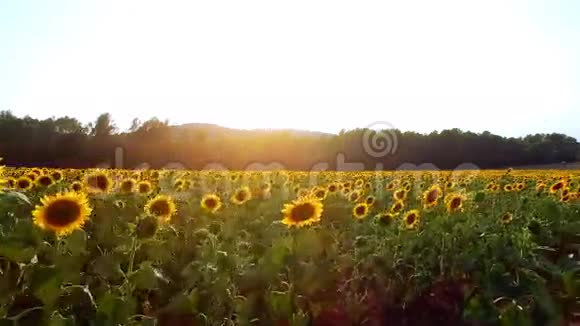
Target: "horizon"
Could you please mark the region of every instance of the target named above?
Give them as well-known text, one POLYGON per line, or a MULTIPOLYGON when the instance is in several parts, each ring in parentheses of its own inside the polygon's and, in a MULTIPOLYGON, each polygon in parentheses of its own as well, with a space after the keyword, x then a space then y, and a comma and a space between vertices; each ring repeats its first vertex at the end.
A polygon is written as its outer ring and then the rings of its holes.
MULTIPOLYGON (((382 130, 388 130, 392 128, 379 129, 381 128, 368 128, 368 126, 361 127, 345 128, 336 132, 330 132, 315 130, 311 130, 295 128, 270 128, 266 127, 262 128, 255 128, 233 127, 225 126, 218 123, 204 122, 195 122, 171 123, 171 121, 167 121, 169 127, 181 127, 200 126, 214 127, 240 131, 262 131, 266 132, 285 131, 332 135, 338 135, 341 131, 348 132, 359 129, 382 130)), ((459 127, 453 127, 422 132, 414 130, 402 130, 395 127, 395 129, 402 133, 409 132, 415 133, 423 135, 428 135, 432 133, 439 133, 450 130, 458 129, 465 133, 474 133, 480 135, 485 132, 489 132, 493 135, 499 136, 505 138, 524 138, 529 135, 546 134, 563 134, 574 139, 578 142, 580 141, 580 137, 556 131, 548 132, 535 132, 517 136, 509 136, 495 133, 488 130, 478 131, 469 130, 459 127)), ((129 128, 118 128, 114 133, 118 134, 126 133, 130 132, 129 128)), ((22 116, 14 115, 19 119, 27 117, 38 120, 45 120, 26 115, 22 116)), ((87 126, 95 121, 89 121, 87 122, 78 120, 85 126, 87 126)), ((57 119, 63 117, 56 117, 52 116, 45 119, 57 119)), ((114 123, 116 123, 112 114, 111 115, 114 123)), ((64 117, 75 118, 70 116, 62 116, 64 117)), ((141 120, 140 122, 145 122, 145 120, 141 120)))
POLYGON ((86 124, 95 120, 98 112, 110 112, 121 130, 128 129, 132 118, 169 120, 171 124, 208 123, 236 129, 288 129, 331 133, 365 127, 384 120, 399 130, 423 133, 455 128, 476 133, 486 131, 506 137, 523 137, 528 134, 558 132, 580 140, 580 92, 580 65, 576 60, 580 55, 580 23, 575 18, 580 12, 580 3, 571 1, 489 1, 483 4, 452 0, 433 3, 421 0, 421 7, 395 2, 371 2, 361 5, 346 1, 295 2, 288 4, 254 1, 245 3, 227 2, 227 6, 211 3, 131 1, 123 2, 38 2, 29 0, 1 4, 0 12, 0 110, 10 110, 16 115, 44 119, 54 116, 71 116, 86 124))

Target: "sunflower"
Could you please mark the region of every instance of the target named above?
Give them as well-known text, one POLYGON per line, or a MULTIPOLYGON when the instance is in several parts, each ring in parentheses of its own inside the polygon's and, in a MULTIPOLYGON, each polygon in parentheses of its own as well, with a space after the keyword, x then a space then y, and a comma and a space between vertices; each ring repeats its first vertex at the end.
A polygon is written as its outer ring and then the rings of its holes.
POLYGON ((298 193, 300 189, 301 189, 299 185, 294 185, 293 187, 293 191, 296 195, 298 193))
POLYGON ((399 200, 394 202, 390 209, 390 212, 396 215, 398 215, 402 210, 405 206, 404 202, 399 200))
POLYGON ((396 190, 393 194, 393 198, 396 200, 405 200, 407 197, 407 192, 403 189, 398 189, 400 190, 396 190))
POLYGON ((84 194, 69 192, 64 193, 59 193, 54 196, 46 196, 41 199, 42 206, 38 205, 32 213, 35 224, 43 229, 53 231, 59 236, 68 234, 77 229, 82 227, 92 211, 84 194))
POLYGON ((176 206, 172 198, 168 196, 164 195, 159 195, 154 198, 148 201, 145 206, 145 210, 148 215, 152 215, 157 217, 161 219, 165 222, 168 222, 171 218, 176 212, 176 206))
POLYGON ((208 211, 212 213, 216 213, 217 211, 221 206, 221 201, 220 197, 216 194, 207 194, 202 197, 201 202, 201 207, 208 211))
POLYGON ((349 188, 342 188, 341 193, 343 197, 348 198, 351 191, 351 189, 349 188))
POLYGON ((33 182, 30 178, 26 176, 22 176, 17 179, 15 185, 18 190, 28 190, 32 188, 33 182))
POLYGON ((243 204, 252 198, 252 194, 248 186, 243 186, 235 191, 235 193, 230 197, 231 202, 237 205, 241 205, 243 204))
POLYGON ((183 190, 184 182, 184 180, 182 179, 178 179, 174 182, 173 187, 174 189, 179 191, 183 190))
POLYGON ((426 208, 430 208, 436 206, 441 195, 442 195, 442 191, 440 187, 437 185, 432 185, 428 190, 424 192, 423 197, 424 204, 426 208))
POLYGON ((364 203, 359 203, 354 206, 352 210, 352 213, 354 217, 358 219, 362 219, 366 217, 369 211, 369 207, 366 203, 362 202, 364 203))
POLYGON ((137 185, 137 191, 141 194, 150 194, 153 190, 153 188, 150 182, 148 181, 140 181, 137 185))
POLYGON ((397 185, 397 182, 394 180, 390 182, 385 186, 385 189, 389 191, 394 190, 397 185))
POLYGON ((43 187, 47 187, 53 184, 54 182, 53 178, 49 175, 43 175, 37 178, 35 183, 39 186, 43 187))
POLYGON ((327 199, 326 198, 327 194, 327 190, 324 188, 319 187, 315 187, 312 191, 312 195, 316 197, 321 200, 327 199))
POLYGON ((571 194, 565 194, 567 195, 562 195, 560 199, 560 202, 569 202, 571 198, 571 194))
POLYGON ((500 220, 502 224, 506 224, 510 223, 513 219, 513 214, 509 212, 507 212, 502 215, 500 220))
POLYGON ((551 193, 555 193, 559 190, 563 188, 564 188, 565 184, 563 181, 560 181, 555 183, 550 187, 550 191, 551 193))
POLYGON ((281 212, 283 215, 282 223, 291 226, 301 227, 310 225, 320 221, 323 209, 323 205, 321 201, 314 197, 310 196, 296 199, 289 204, 285 204, 281 212))
POLYGON ((491 183, 488 183, 486 187, 484 188, 489 191, 493 191, 495 184, 493 182, 489 182, 491 183))
POLYGON ((306 197, 310 195, 310 190, 305 188, 299 188, 297 192, 297 197, 306 197))
POLYGON ((111 189, 112 185, 112 181, 106 173, 102 172, 96 172, 91 174, 86 177, 85 183, 87 187, 90 192, 107 192, 111 189))
POLYGON ((63 178, 63 173, 60 171, 58 170, 54 170, 50 175, 55 182, 58 182, 62 180, 63 178))
POLYGON ((385 211, 376 215, 376 218, 381 224, 386 225, 390 225, 396 217, 398 215, 388 212, 385 211))
POLYGON ((260 189, 263 191, 270 191, 272 187, 272 186, 271 182, 264 182, 264 183, 260 185, 260 189))
POLYGON ((135 180, 131 178, 127 178, 127 179, 122 180, 119 186, 119 188, 120 192, 125 194, 132 193, 134 190, 136 183, 136 181, 135 180))
POLYGON ((8 177, 7 179, 6 177, 5 183, 7 188, 14 188, 16 184, 16 179, 12 177, 8 177))
POLYGON ((83 190, 83 184, 81 182, 77 181, 76 181, 71 184, 71 189, 75 192, 79 192, 83 190))
POLYGON ((522 191, 525 187, 526 186, 522 183, 518 183, 515 185, 515 189, 519 191, 522 191))
POLYGON ((510 192, 513 191, 513 185, 509 184, 507 184, 503 187, 504 191, 510 192))
POLYGON ((328 185, 327 189, 329 193, 335 193, 339 188, 337 184, 333 183, 333 184, 328 185))
POLYGON ((404 222, 407 229, 414 229, 418 226, 420 219, 420 214, 418 210, 414 209, 407 212, 404 216, 404 222))
POLYGON ((567 196, 570 192, 570 189, 568 188, 564 188, 562 191, 562 192, 561 196, 563 197, 567 196))
POLYGON ((447 195, 446 200, 447 211, 451 213, 452 212, 454 212, 461 211, 464 203, 466 199, 464 195, 456 193, 455 194, 451 194, 447 195))
POLYGON ((114 204, 117 208, 121 209, 125 208, 126 205, 124 201, 122 200, 115 200, 114 204))
POLYGON ((38 168, 33 168, 29 171, 31 171, 31 173, 33 173, 38 176, 42 174, 42 170, 38 168))
POLYGON ((356 202, 361 196, 361 192, 357 190, 350 192, 348 195, 349 200, 352 202, 356 202))
POLYGON ((38 174, 31 172, 29 173, 28 174, 27 172, 26 177, 28 177, 30 180, 35 181, 39 174, 38 174))
POLYGON ((135 229, 136 236, 140 239, 148 239, 153 237, 156 233, 159 227, 159 219, 154 216, 149 215, 142 218, 140 218, 135 229))
POLYGON ((363 180, 359 178, 359 179, 356 180, 354 184, 355 186, 355 188, 361 188, 363 186, 364 182, 363 180))
POLYGON ((366 197, 365 202, 367 205, 371 206, 375 204, 376 200, 376 198, 374 196, 370 195, 366 197))
POLYGON ((546 186, 546 185, 542 183, 538 183, 536 186, 536 191, 539 192, 543 192, 545 190, 546 186))

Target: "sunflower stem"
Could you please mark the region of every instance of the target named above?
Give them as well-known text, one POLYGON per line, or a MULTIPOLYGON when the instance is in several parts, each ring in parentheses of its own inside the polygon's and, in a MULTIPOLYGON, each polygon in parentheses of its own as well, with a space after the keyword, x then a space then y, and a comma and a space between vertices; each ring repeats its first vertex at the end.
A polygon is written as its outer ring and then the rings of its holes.
POLYGON ((441 240, 440 257, 439 266, 441 278, 442 277, 444 276, 444 254, 442 253, 445 253, 445 236, 442 236, 441 240))
POLYGON ((27 315, 32 312, 45 309, 41 306, 37 306, 39 307, 35 307, 27 309, 14 316, 7 317, 6 319, 16 322, 20 321, 19 320, 27 315))
MULTIPOLYGON (((295 288, 296 284, 295 280, 296 276, 297 252, 297 237, 296 235, 297 229, 293 228, 292 230, 291 228, 292 240, 292 260, 290 268, 290 285, 291 283, 290 291, 291 297, 294 302, 296 298, 296 290, 295 288)), ((292 312, 293 314, 297 312, 295 308, 297 305, 295 301, 292 307, 292 312)))
POLYGON ((62 253, 62 247, 63 239, 59 237, 57 238, 56 247, 56 254, 60 256, 62 253))
POLYGON ((129 275, 133 272, 135 255, 136 253, 136 238, 134 238, 132 239, 131 250, 129 260, 129 264, 127 274, 129 275))

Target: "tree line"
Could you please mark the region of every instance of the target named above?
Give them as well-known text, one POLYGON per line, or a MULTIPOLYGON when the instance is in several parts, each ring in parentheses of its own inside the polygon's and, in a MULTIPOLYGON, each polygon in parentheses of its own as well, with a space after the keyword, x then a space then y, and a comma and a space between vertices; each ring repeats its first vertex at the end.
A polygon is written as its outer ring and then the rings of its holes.
POLYGON ((529 135, 517 138, 507 138, 487 132, 477 133, 453 129, 425 134, 401 131, 396 129, 385 131, 386 139, 373 130, 361 129, 342 131, 338 135, 285 130, 257 131, 245 131, 200 124, 175 126, 155 118, 145 121, 134 119, 130 129, 126 131, 119 131, 109 113, 101 114, 94 123, 84 124, 74 118, 66 117, 39 120, 27 116, 22 118, 17 117, 9 111, 0 111, 0 155, 8 166, 39 166, 69 168, 87 168, 101 166, 128 168, 146 167, 159 168, 171 166, 195 169, 220 166, 227 169, 244 170, 249 166, 280 167, 292 170, 309 170, 320 163, 327 163, 326 169, 342 169, 340 161, 362 163, 365 169, 374 169, 379 166, 385 169, 397 169, 403 164, 420 165, 429 164, 441 169, 453 169, 464 163, 470 163, 482 168, 500 168, 511 166, 573 162, 580 156, 580 146, 576 139, 559 133, 529 135), (363 143, 373 141, 373 137, 377 138, 376 146, 387 145, 392 151, 383 155, 373 155, 363 143))

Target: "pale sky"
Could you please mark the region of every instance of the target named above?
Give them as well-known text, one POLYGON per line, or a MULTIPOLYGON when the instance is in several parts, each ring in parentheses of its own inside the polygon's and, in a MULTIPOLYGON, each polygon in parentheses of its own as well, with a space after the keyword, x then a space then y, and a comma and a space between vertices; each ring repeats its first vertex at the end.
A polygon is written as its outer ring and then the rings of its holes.
POLYGON ((487 130, 505 136, 517 136, 539 132, 563 132, 580 139, 580 0, 543 0, 369 1, 267 0, 156 1, 136 0, 60 1, 0 0, 0 110, 10 110, 18 116, 29 115, 36 118, 69 115, 86 122, 93 121, 99 113, 110 112, 121 128, 127 128, 134 117, 145 120, 153 116, 178 124, 194 122, 213 123, 234 128, 291 128, 332 132, 371 125, 376 121, 387 121, 398 129, 425 132, 456 127, 477 132, 487 130))

